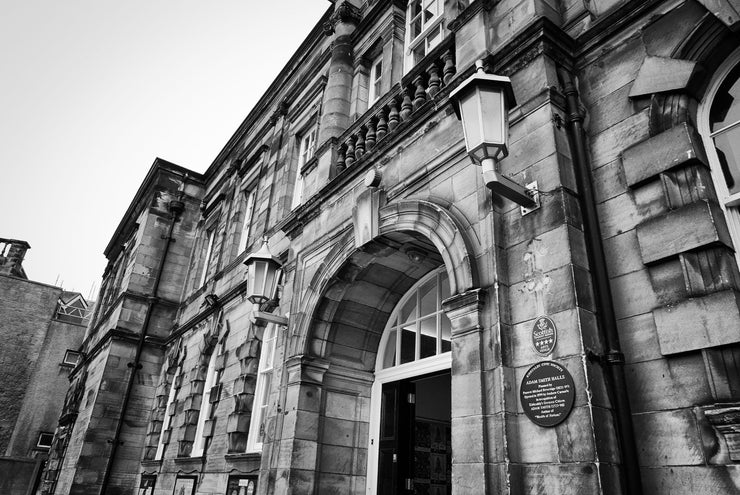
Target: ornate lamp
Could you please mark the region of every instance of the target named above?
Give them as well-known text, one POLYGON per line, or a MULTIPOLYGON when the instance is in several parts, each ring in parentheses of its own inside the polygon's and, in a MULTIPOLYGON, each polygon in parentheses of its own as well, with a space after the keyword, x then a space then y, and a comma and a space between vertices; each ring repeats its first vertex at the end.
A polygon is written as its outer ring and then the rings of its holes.
POLYGON ((285 326, 289 323, 286 318, 260 311, 260 305, 277 299, 278 285, 282 272, 282 267, 278 259, 273 256, 269 249, 267 239, 264 239, 262 247, 256 252, 247 257, 243 262, 247 267, 247 281, 246 298, 253 303, 252 321, 257 324, 265 325, 267 321, 285 326))
POLYGON ((476 65, 477 71, 462 83, 450 95, 457 116, 462 121, 467 151, 474 163, 481 166, 486 186, 493 191, 525 207, 531 207, 536 205, 529 190, 500 174, 496 169, 496 160, 508 156, 508 136, 509 132, 508 117, 509 108, 516 104, 510 79, 506 77, 484 73, 483 60, 477 60, 476 65))

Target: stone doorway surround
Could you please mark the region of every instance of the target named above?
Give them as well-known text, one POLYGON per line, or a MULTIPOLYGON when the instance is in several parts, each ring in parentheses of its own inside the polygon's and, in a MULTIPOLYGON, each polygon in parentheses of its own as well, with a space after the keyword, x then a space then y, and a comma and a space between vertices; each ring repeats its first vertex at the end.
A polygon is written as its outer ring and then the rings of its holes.
MULTIPOLYGON (((452 324, 452 352, 446 356, 445 368, 452 370, 453 394, 452 402, 453 444, 453 480, 459 480, 475 474, 477 487, 485 486, 486 445, 483 441, 485 408, 483 397, 481 367, 482 323, 485 292, 477 287, 477 274, 464 230, 446 208, 428 201, 405 200, 384 206, 375 201, 373 234, 358 247, 356 241, 357 224, 343 235, 312 280, 300 304, 306 311, 292 331, 284 388, 285 406, 280 418, 279 437, 273 444, 272 465, 263 478, 270 480, 261 487, 275 493, 314 493, 333 490, 345 493, 367 493, 366 479, 371 401, 376 353, 387 319, 398 301, 424 275, 441 266, 448 272, 451 297, 442 304, 452 324), (459 378, 455 376, 456 371, 464 372, 459 378)), ((369 197, 383 193, 372 188, 366 191, 369 197)))

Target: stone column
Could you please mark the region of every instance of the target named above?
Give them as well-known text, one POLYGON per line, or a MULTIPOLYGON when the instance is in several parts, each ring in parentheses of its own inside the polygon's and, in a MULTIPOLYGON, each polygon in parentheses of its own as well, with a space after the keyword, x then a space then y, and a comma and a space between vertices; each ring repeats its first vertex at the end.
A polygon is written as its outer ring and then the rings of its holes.
POLYGON ((336 4, 334 12, 325 26, 326 33, 333 36, 329 72, 323 102, 323 109, 321 118, 318 143, 322 144, 330 138, 339 136, 350 124, 350 114, 352 87, 352 80, 354 71, 351 38, 360 19, 360 10, 348 0, 344 0, 336 4))

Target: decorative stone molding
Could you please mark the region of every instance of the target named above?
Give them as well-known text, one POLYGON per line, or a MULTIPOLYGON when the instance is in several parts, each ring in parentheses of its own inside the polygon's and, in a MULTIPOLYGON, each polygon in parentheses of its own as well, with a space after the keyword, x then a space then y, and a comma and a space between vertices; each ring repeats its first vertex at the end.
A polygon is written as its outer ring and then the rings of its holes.
POLYGON ((629 98, 636 98, 658 93, 687 90, 694 79, 699 69, 696 61, 682 60, 672 58, 648 56, 643 61, 629 94, 629 98))
POLYGON ((707 158, 699 136, 688 122, 682 122, 671 128, 624 150, 622 154, 622 161, 627 185, 633 188, 643 182, 654 178, 662 173, 675 168, 693 163, 699 163, 708 168, 707 158))
POLYGON ((478 288, 470 290, 464 293, 456 295, 442 301, 442 307, 451 323, 453 337, 464 335, 471 332, 477 332, 483 330, 483 325, 481 320, 482 310, 485 303, 486 290, 478 288))
POLYGON ((362 17, 361 10, 353 5, 349 0, 344 0, 334 7, 334 11, 327 22, 323 25, 324 33, 328 36, 334 34, 337 24, 342 23, 348 23, 356 26, 361 21, 362 17))
POLYGON ((740 342, 740 333, 736 324, 740 319, 740 293, 734 290, 725 290, 697 298, 691 298, 653 310, 660 349, 662 355, 670 355, 736 343, 740 342))
POLYGON ((705 416, 714 429, 725 439, 729 452, 729 456, 732 461, 740 461, 740 403, 717 404, 701 407, 705 416))
POLYGON ((720 208, 716 203, 707 201, 699 201, 671 211, 663 215, 647 220, 636 227, 637 236, 643 263, 648 264, 653 263, 677 256, 681 253, 716 244, 723 245, 731 248, 732 244, 725 220, 720 208))
POLYGON ((377 237, 379 232, 379 211, 381 207, 385 205, 385 191, 376 187, 370 187, 361 193, 358 197, 357 202, 352 212, 355 238, 355 245, 358 249, 377 237))

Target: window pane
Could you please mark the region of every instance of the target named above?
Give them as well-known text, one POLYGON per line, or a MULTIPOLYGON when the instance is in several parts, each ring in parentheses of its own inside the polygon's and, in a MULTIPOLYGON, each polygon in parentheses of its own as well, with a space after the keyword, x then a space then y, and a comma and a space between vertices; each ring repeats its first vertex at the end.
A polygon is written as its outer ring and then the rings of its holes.
POLYGON ((416 325, 414 324, 402 328, 401 339, 401 350, 400 354, 401 360, 400 364, 411 362, 415 360, 416 340, 416 325))
POLYGON ((445 314, 440 315, 441 331, 441 353, 448 352, 451 350, 451 325, 449 320, 445 314))
POLYGON ((449 298, 451 294, 450 293, 449 281, 448 276, 446 271, 440 272, 439 281, 441 292, 441 302, 449 298))
POLYGON ((381 439, 391 439, 395 437, 396 425, 396 390, 392 388, 384 388, 382 393, 383 395, 381 405, 381 418, 380 435, 381 439))
POLYGON ((389 331, 388 339, 385 350, 385 354, 383 358, 382 367, 384 369, 389 368, 395 366, 396 356, 396 330, 394 329, 389 331))
POLYGON ((403 307, 399 316, 399 325, 402 325, 416 318, 416 297, 411 297, 406 303, 403 307))
POLYGON ((437 345, 437 316, 435 315, 421 320, 420 325, 420 359, 436 355, 437 345))
POLYGON ((720 162, 722 172, 724 177, 730 194, 740 192, 740 126, 736 126, 731 129, 716 135, 714 139, 718 157, 720 162))
POLYGON ((428 281, 428 282, 421 286, 420 291, 421 308, 420 309, 420 316, 426 316, 434 313, 438 310, 437 301, 437 289, 436 277, 428 281))
POLYGON ((740 121, 740 82, 740 65, 737 65, 730 73, 720 88, 712 104, 710 112, 710 128, 712 132, 719 130, 733 123, 740 121))

